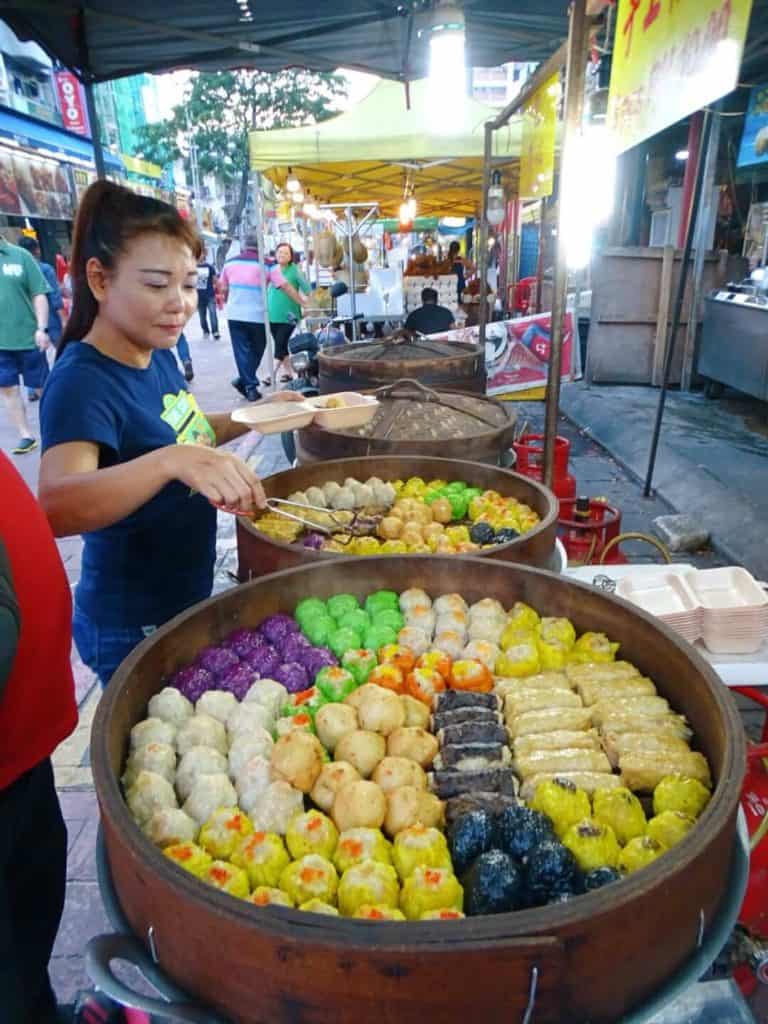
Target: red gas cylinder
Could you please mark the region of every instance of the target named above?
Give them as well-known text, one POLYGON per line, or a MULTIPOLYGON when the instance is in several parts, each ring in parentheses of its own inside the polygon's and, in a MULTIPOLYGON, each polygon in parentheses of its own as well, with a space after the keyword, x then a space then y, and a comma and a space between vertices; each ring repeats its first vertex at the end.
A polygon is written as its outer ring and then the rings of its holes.
MULTIPOLYGON (((570 441, 558 435, 555 440, 553 491, 560 501, 560 519, 569 518, 572 514, 576 496, 576 480, 568 471, 570 441)), ((514 471, 538 481, 543 481, 544 464, 544 434, 526 434, 512 445, 517 457, 514 471)))
MULTIPOLYGON (((566 550, 570 565, 600 564, 603 553, 613 539, 621 534, 621 511, 600 499, 579 498, 575 503, 573 519, 560 518, 558 535, 566 550)), ((603 564, 626 564, 628 560, 621 552, 617 543, 610 547, 603 564)))

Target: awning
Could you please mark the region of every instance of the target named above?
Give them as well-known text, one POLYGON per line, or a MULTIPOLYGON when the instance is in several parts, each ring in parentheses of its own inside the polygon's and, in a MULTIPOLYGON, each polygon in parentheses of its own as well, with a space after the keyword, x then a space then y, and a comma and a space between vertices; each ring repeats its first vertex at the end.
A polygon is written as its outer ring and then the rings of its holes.
MULTIPOLYGON (((473 215, 479 205, 482 169, 484 123, 496 114, 495 110, 469 98, 452 110, 450 133, 435 133, 433 113, 426 79, 411 83, 409 109, 403 85, 382 79, 361 102, 328 121, 299 128, 252 132, 250 138, 251 167, 264 173, 277 187, 283 187, 290 167, 317 201, 334 203, 355 202, 380 202, 382 212, 395 216, 402 201, 406 177, 413 183, 419 215, 473 215)), ((494 158, 512 192, 516 187, 522 128, 519 120, 494 134, 494 158)))
MULTIPOLYGON (((294 0, 287 9, 279 4, 252 3, 244 12, 233 2, 219 4, 197 0, 94 0, 78 6, 63 0, 4 0, 1 12, 21 39, 34 39, 61 62, 84 76, 92 75, 97 81, 145 72, 158 72, 183 67, 215 70, 249 66, 272 71, 297 65, 323 71, 348 66, 398 81, 423 77, 428 71, 427 43, 418 33, 427 25, 429 12, 411 9, 417 4, 366 0, 336 0, 330 5, 311 0, 294 0)), ((510 61, 540 61, 548 58, 567 35, 567 2, 560 0, 473 0, 465 4, 467 66, 494 67, 510 61)))
MULTIPOLYGON (((44 151, 46 155, 52 155, 88 162, 92 167, 94 163, 94 151, 90 140, 39 121, 0 109, 0 137, 11 139, 23 146, 44 151)), ((105 149, 105 162, 108 169, 122 174, 126 171, 121 160, 105 149)))

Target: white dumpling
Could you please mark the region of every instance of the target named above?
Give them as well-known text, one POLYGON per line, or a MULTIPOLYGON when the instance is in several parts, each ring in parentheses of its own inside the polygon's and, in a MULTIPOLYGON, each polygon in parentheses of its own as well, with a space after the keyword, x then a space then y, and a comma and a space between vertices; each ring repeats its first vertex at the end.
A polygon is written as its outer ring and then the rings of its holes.
POLYGON ((434 611, 439 615, 450 611, 457 610, 467 612, 467 603, 460 595, 456 593, 439 596, 434 603, 434 611))
POLYGON ((179 843, 196 842, 199 832, 199 826, 195 820, 179 808, 164 808, 156 811, 143 827, 144 834, 156 845, 162 848, 179 843))
POLYGON ((380 478, 375 476, 371 476, 364 482, 368 486, 374 488, 377 486, 382 485, 384 481, 380 478))
POLYGON ((465 640, 464 635, 454 631, 443 631, 436 634, 433 641, 432 649, 440 651, 447 655, 453 660, 459 659, 465 644, 465 640))
POLYGON ((502 604, 498 600, 490 598, 485 598, 472 605, 469 609, 469 615, 470 621, 474 621, 476 617, 484 616, 489 614, 497 618, 506 619, 506 612, 502 604))
POLYGON ((341 485, 334 481, 329 481, 322 485, 322 490, 326 500, 327 505, 331 504, 331 500, 338 491, 341 490, 341 485))
POLYGON ((466 634, 469 622, 468 615, 466 611, 458 609, 454 609, 447 611, 441 611, 437 613, 436 631, 453 630, 466 634))
POLYGON ((376 506, 385 508, 389 508, 395 503, 397 495, 395 489, 391 484, 385 483, 374 485, 374 497, 376 506))
POLYGON ((141 825, 145 824, 156 811, 168 808, 176 808, 178 803, 174 789, 169 781, 156 773, 148 771, 141 771, 127 793, 126 800, 129 808, 135 820, 141 825))
POLYGON ((362 483, 355 478, 347 477, 344 482, 343 487, 348 488, 353 490, 362 483))
POLYGON ((436 623, 436 616, 431 607, 425 606, 414 606, 405 615, 406 626, 413 627, 421 630, 431 637, 435 629, 436 623))
POLYGON ((260 729, 251 733, 245 733, 238 736, 233 742, 229 752, 228 760, 230 777, 234 780, 238 778, 247 762, 253 757, 257 756, 270 757, 273 745, 272 735, 265 729, 260 729))
POLYGON ((173 725, 155 717, 150 717, 140 722, 131 729, 130 744, 132 750, 136 750, 150 743, 161 743, 173 745, 175 741, 177 730, 173 725))
POLYGON ((191 749, 183 756, 178 766, 175 783, 178 796, 182 801, 187 799, 192 791, 197 777, 204 774, 213 774, 226 773, 228 768, 227 758, 219 751, 209 747, 199 746, 191 749))
POLYGON ((176 738, 176 747, 178 754, 182 756, 195 747, 201 746, 214 748, 223 754, 227 754, 228 746, 226 729, 220 721, 210 715, 202 713, 197 713, 179 729, 176 738))
POLYGON ((353 489, 357 508, 363 508, 373 506, 375 501, 374 496, 374 490, 370 487, 364 484, 359 484, 353 489))
POLYGON ((406 626, 398 633, 398 643, 409 648, 417 658, 419 657, 429 649, 430 645, 430 638, 424 630, 411 626, 406 626))
POLYGON ((405 614, 417 607, 431 608, 431 599, 425 591, 419 588, 411 588, 402 592, 399 599, 400 610, 405 614))
POLYGON ((150 717, 160 719, 178 728, 194 714, 194 706, 177 688, 168 686, 164 688, 150 699, 148 705, 148 713, 150 717))
POLYGON ((306 494, 300 490, 289 495, 287 499, 288 501, 298 505, 306 505, 310 504, 306 494))
POLYGON ((505 627, 505 620, 501 620, 491 617, 485 618, 477 618, 471 621, 468 630, 468 636, 471 641, 486 642, 497 644, 500 639, 505 627))
POLYGON ((141 771, 149 771, 160 775, 173 785, 175 779, 176 769, 176 754, 174 748, 168 743, 150 743, 139 748, 129 756, 122 780, 124 788, 129 788, 136 780, 141 771))
POLYGON ((229 736, 231 743, 238 736, 256 733, 265 729, 269 731, 273 723, 273 719, 268 709, 255 701, 249 701, 239 705, 233 709, 226 723, 229 736))
POLYGON ((233 693, 225 691, 209 690, 200 697, 195 706, 196 713, 209 715, 225 725, 229 716, 239 704, 233 693))
POLYGON ((254 806, 251 814, 255 830, 273 832, 284 835, 293 817, 304 809, 303 794, 288 783, 283 781, 271 782, 254 806))
POLYGON ((202 774, 197 776, 190 794, 183 806, 183 810, 201 826, 205 823, 217 808, 236 806, 237 794, 226 773, 215 774, 202 774))
POLYGON ((318 487, 314 486, 307 489, 306 493, 307 503, 310 505, 323 508, 327 508, 328 502, 323 490, 318 487))
POLYGON ((462 658, 480 661, 493 673, 495 668, 495 664, 501 653, 500 647, 496 643, 479 640, 470 642, 465 648, 462 654, 462 658))
POLYGON ((288 691, 282 684, 272 679, 260 679, 253 684, 245 695, 244 704, 255 703, 265 708, 273 720, 277 717, 288 698, 288 691))
POLYGON ((344 487, 335 493, 331 499, 330 504, 333 509, 340 510, 347 510, 351 511, 355 509, 355 492, 350 488, 344 487))
POLYGON ((239 806, 248 814, 252 814, 259 802, 271 783, 271 763, 265 756, 257 755, 247 761, 239 773, 235 783, 239 806))

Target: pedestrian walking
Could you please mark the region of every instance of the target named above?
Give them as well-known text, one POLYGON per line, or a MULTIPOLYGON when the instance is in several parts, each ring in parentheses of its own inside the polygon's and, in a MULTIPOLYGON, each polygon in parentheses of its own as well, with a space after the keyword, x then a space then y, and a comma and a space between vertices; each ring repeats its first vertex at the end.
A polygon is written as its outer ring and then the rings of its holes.
POLYGON ((194 372, 189 345, 183 330, 178 339, 176 346, 177 355, 182 364, 184 378, 188 383, 194 380, 194 372))
POLYGON ((48 332, 49 312, 48 293, 49 287, 37 262, 26 249, 9 243, 0 235, 0 394, 20 437, 12 452, 17 455, 25 454, 35 449, 38 443, 32 434, 19 384, 20 380, 39 396, 45 381, 47 365, 44 353, 50 344, 48 332))
POLYGON ((239 375, 231 384, 250 401, 257 401, 263 398, 259 390, 257 373, 266 347, 266 333, 264 321, 265 303, 265 284, 281 289, 300 307, 307 301, 285 277, 278 266, 263 268, 259 256, 257 239, 249 235, 241 253, 225 263, 220 276, 220 288, 226 303, 226 312, 235 362, 239 375))
POLYGON ((204 338, 208 338, 212 332, 214 340, 219 340, 220 336, 216 303, 216 293, 217 273, 215 268, 211 263, 206 261, 207 253, 204 249, 197 267, 198 277, 197 281, 198 313, 204 338))
MULTIPOLYGON (((23 236, 19 240, 19 246, 27 250, 37 262, 43 274, 49 289, 48 296, 49 310, 48 329, 49 341, 54 348, 58 345, 62 332, 62 313, 64 306, 64 300, 57 273, 52 265, 42 261, 39 242, 35 237, 23 236)), ((29 402, 38 401, 39 393, 33 388, 28 388, 27 395, 29 402)), ((44 352, 43 386, 49 372, 48 354, 44 352)))
POLYGON ((74 286, 73 306, 41 404, 43 447, 39 484, 39 497, 56 536, 84 535, 82 573, 75 592, 74 639, 83 660, 106 686, 117 666, 143 638, 168 619, 211 594, 216 548, 217 505, 244 513, 265 505, 259 477, 236 455, 216 448, 247 432, 248 428, 232 422, 229 412, 205 413, 187 388, 171 351, 195 308, 200 241, 194 226, 170 205, 102 180, 88 187, 81 200, 75 225, 72 261, 74 286))
MULTIPOLYGON (((302 307, 289 296, 284 289, 270 286, 268 293, 268 306, 270 325, 274 342, 274 354, 277 365, 275 370, 281 383, 286 383, 292 379, 288 357, 288 342, 302 313, 302 307)), ((311 293, 310 285, 296 264, 294 251, 289 243, 285 242, 279 244, 276 250, 277 264, 285 280, 291 284, 294 289, 306 295, 311 293)), ((271 379, 263 380, 264 385, 271 385, 271 379)))

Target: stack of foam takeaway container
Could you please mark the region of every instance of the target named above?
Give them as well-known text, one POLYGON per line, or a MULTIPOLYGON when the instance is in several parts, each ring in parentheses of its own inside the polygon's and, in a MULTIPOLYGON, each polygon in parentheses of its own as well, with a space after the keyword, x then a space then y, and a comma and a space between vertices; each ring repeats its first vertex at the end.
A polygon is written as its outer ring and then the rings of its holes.
POLYGON ((455 274, 434 276, 405 276, 403 280, 405 292, 405 303, 407 311, 409 312, 421 306, 421 293, 423 289, 429 287, 435 289, 438 294, 437 303, 456 313, 458 309, 458 280, 455 274))
POLYGON ((680 574, 664 573, 643 578, 626 577, 618 582, 615 593, 662 620, 691 643, 701 639, 709 651, 716 654, 752 654, 759 650, 768 638, 768 596, 763 588, 748 571, 739 566, 705 570, 689 570, 680 574))

